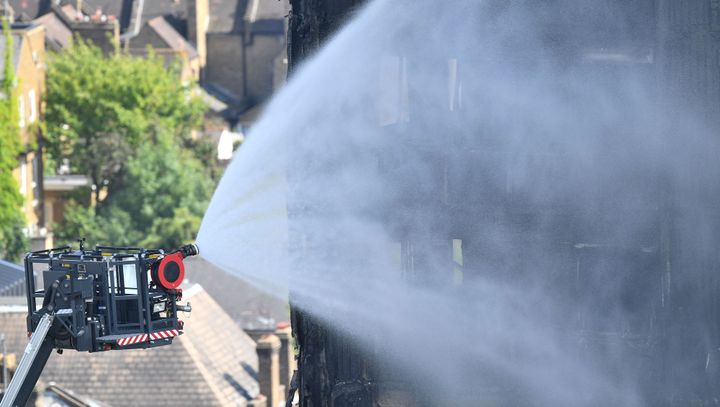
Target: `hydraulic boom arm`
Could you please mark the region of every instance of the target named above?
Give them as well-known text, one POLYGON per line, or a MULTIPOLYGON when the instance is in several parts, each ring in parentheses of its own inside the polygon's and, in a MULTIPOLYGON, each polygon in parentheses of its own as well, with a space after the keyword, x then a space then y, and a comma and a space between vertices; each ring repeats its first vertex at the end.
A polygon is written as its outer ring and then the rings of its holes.
POLYGON ((40 375, 53 349, 53 343, 52 339, 48 337, 49 330, 53 323, 54 315, 50 314, 45 314, 42 318, 38 326, 26 348, 22 357, 19 365, 10 383, 5 394, 0 402, 0 407, 23 407, 25 406, 40 375))

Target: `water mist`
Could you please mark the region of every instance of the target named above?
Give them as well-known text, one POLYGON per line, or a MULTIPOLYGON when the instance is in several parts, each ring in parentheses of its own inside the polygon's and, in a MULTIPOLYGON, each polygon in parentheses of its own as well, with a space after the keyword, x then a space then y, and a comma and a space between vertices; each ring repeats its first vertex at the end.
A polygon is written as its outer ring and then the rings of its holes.
POLYGON ((694 294, 696 273, 675 274, 679 264, 674 241, 683 241, 683 254, 700 262, 684 261, 685 267, 715 271, 719 169, 718 142, 692 106, 680 106, 653 72, 656 50, 624 39, 646 36, 621 10, 598 1, 377 1, 371 2, 310 61, 306 63, 272 101, 229 166, 211 202, 198 237, 203 257, 221 268, 282 298, 290 289, 293 305, 356 339, 359 346, 398 368, 432 405, 604 405, 641 406, 674 399, 689 400, 702 393, 718 368, 719 343, 711 313, 696 313, 705 297, 694 294), (631 44, 621 51, 608 45, 631 44))

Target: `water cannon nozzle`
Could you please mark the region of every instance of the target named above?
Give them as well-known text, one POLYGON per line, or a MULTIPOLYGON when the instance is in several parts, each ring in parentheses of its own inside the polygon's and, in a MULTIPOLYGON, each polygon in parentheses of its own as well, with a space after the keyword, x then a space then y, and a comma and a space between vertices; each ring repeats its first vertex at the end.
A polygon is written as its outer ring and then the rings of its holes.
POLYGON ((184 246, 183 246, 178 249, 177 252, 180 252, 184 258, 191 256, 194 256, 199 254, 199 247, 195 244, 189 244, 184 246))

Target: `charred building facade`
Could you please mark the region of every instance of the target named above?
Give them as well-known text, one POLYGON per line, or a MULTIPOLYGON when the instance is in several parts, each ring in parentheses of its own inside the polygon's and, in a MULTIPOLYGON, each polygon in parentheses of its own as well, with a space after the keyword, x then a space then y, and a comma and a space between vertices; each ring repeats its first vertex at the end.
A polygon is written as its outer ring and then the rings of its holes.
MULTIPOLYGON (((707 248, 720 237, 720 221, 703 217, 677 203, 684 192, 661 171, 646 177, 637 174, 616 182, 636 184, 632 189, 637 199, 619 196, 614 184, 599 180, 592 205, 578 206, 556 201, 540 203, 524 195, 521 187, 497 190, 489 177, 512 178, 509 174, 494 174, 506 168, 502 145, 494 135, 465 134, 461 127, 438 128, 439 124, 423 122, 422 115, 413 115, 413 109, 435 108, 449 116, 443 123, 464 123, 470 113, 462 109, 453 95, 464 61, 449 48, 447 58, 436 62, 448 67, 448 81, 437 85, 439 94, 451 96, 430 100, 411 100, 407 105, 409 120, 388 120, 381 129, 396 138, 399 151, 412 141, 402 135, 431 130, 448 135, 448 141, 412 148, 414 152, 431 156, 437 177, 433 185, 396 185, 402 198, 392 206, 429 221, 422 231, 413 226, 419 224, 389 207, 381 216, 386 217, 400 243, 404 274, 416 284, 445 285, 459 278, 468 281, 480 272, 494 274, 493 279, 522 279, 529 264, 543 263, 549 250, 559 262, 543 268, 556 273, 544 277, 557 295, 567 296, 579 306, 567 314, 578 321, 575 333, 589 346, 616 346, 634 350, 635 364, 645 373, 641 383, 644 398, 656 405, 716 405, 720 393, 720 311, 720 258, 707 248), (582 314, 604 306, 591 295, 605 275, 616 269, 623 269, 614 296, 600 300, 623 305, 627 316, 623 325, 611 329, 590 325, 582 314), (505 237, 514 253, 498 253, 472 219, 490 221, 516 233, 505 237), (654 219, 623 240, 609 245, 614 224, 634 217, 633 212, 654 219), (431 259, 448 258, 441 273, 431 259), (456 167, 457 162, 475 163, 471 170, 456 167), (689 381, 684 379, 688 374, 700 379, 689 381)), ((608 6, 602 15, 588 15, 571 7, 562 18, 548 20, 543 39, 560 65, 579 65, 581 73, 599 82, 614 83, 619 76, 635 75, 639 81, 655 88, 671 113, 675 105, 689 106, 706 128, 720 129, 720 0, 602 0, 608 6), (625 29, 617 30, 619 20, 625 29)), ((301 406, 379 406, 398 389, 411 389, 403 405, 443 405, 441 401, 405 382, 346 337, 302 310, 293 309, 293 329, 299 349, 297 384, 301 406)), ((366 2, 359 0, 292 0, 288 44, 290 77, 297 66, 321 47, 366 2)), ((538 168, 529 182, 555 187, 554 180, 564 176, 563 157, 555 168, 538 168)), ((289 210, 290 222, 297 211, 313 211, 312 199, 299 192, 289 210)), ((521 1, 527 8, 556 7, 568 3, 560 0, 521 1)), ((509 1, 484 2, 488 12, 501 12, 509 1)), ((608 129, 618 144, 628 129, 608 129)), ((701 185, 710 194, 718 194, 717 185, 701 185)), ((676 131, 676 138, 686 137, 681 129, 657 131, 676 131)), ((302 185, 302 173, 289 182, 302 185)), ((420 69, 407 60, 408 70, 420 69)), ((388 180, 396 169, 388 165, 388 180)), ((698 186, 708 174, 697 177, 698 186)), ((533 56, 522 55, 520 64, 533 56)))

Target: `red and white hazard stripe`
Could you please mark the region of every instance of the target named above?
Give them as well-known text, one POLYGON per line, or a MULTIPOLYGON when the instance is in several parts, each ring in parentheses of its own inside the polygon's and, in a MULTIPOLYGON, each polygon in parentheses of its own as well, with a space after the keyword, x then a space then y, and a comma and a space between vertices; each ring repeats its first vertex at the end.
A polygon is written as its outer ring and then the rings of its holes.
POLYGON ((147 341, 149 335, 145 334, 140 334, 142 335, 137 335, 118 339, 117 344, 120 346, 124 346, 131 345, 147 341))
POLYGON ((175 329, 170 330, 161 331, 150 333, 150 339, 153 340, 157 340, 174 337, 179 335, 179 331, 175 329))

